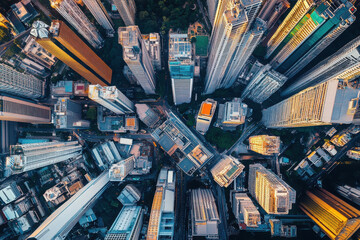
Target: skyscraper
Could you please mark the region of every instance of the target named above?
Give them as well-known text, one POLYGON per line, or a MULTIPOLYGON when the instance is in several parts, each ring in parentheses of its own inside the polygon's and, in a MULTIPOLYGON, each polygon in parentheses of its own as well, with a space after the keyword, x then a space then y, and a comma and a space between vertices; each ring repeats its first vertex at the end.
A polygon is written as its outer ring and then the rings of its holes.
POLYGON ((269 155, 278 154, 280 151, 280 137, 274 136, 263 135, 260 135, 256 136, 251 136, 249 139, 249 149, 253 151, 263 155, 269 155))
POLYGON ((215 181, 216 182, 222 187, 228 187, 241 173, 244 169, 246 167, 242 164, 241 164, 239 160, 231 156, 229 156, 225 155, 222 159, 218 161, 216 165, 211 169, 211 173, 215 181))
POLYGON ((290 32, 303 17, 312 7, 314 5, 314 1, 312 0, 299 0, 291 10, 284 20, 270 39, 267 44, 268 49, 267 50, 266 58, 269 58, 273 53, 276 49, 287 36, 290 32))
POLYGON ((338 239, 349 239, 360 227, 360 211, 334 195, 324 189, 316 189, 311 191, 307 191, 303 197, 300 203, 300 207, 322 230, 329 238, 333 240, 338 239))
POLYGON ((169 68, 170 72, 173 97, 174 104, 177 105, 184 103, 190 103, 192 96, 193 85, 194 67, 194 63, 192 59, 191 50, 191 44, 188 38, 188 35, 186 34, 169 33, 169 68))
POLYGON ((251 77, 251 79, 249 83, 246 87, 241 96, 242 100, 243 99, 247 98, 257 103, 261 103, 267 99, 274 93, 284 84, 287 79, 285 76, 273 70, 269 64, 265 65, 262 65, 261 69, 257 73, 251 77))
POLYGON ((298 92, 306 88, 332 79, 336 79, 340 80, 349 81, 356 79, 360 74, 360 37, 357 37, 338 50, 337 52, 320 62, 308 71, 297 78, 294 83, 287 88, 282 92, 282 96, 288 96, 298 92))
POLYGON ((89 128, 90 126, 90 122, 86 120, 82 120, 82 107, 80 103, 74 101, 67 98, 59 98, 57 103, 54 106, 54 110, 53 119, 55 127, 59 129, 82 129, 89 128))
POLYGON ((135 24, 135 19, 136 9, 136 5, 134 0, 113 0, 113 2, 115 5, 120 15, 126 26, 136 25, 135 24))
POLYGON ((264 21, 260 18, 256 18, 250 29, 245 33, 240 45, 237 48, 231 61, 227 67, 226 71, 226 75, 222 81, 222 87, 227 88, 231 87, 238 78, 241 71, 249 58, 262 38, 262 36, 266 29, 266 25, 264 21))
POLYGON ((133 74, 136 78, 138 82, 144 90, 146 94, 155 94, 155 89, 156 85, 154 69, 152 63, 150 56, 147 50, 139 29, 138 26, 129 26, 127 27, 120 27, 118 30, 119 42, 122 46, 123 50, 123 58, 133 74))
POLYGON ((51 110, 49 107, 34 103, 9 97, 4 96, 0 96, 0 120, 31 123, 36 124, 51 124, 51 110))
POLYGON ((242 223, 245 223, 247 227, 258 227, 258 226, 261 222, 261 216, 258 210, 253 203, 246 193, 233 193, 232 206, 233 212, 236 219, 239 225, 242 223))
POLYGON ((67 235, 71 230, 78 222, 82 215, 94 205, 96 201, 102 194, 106 190, 109 185, 109 177, 107 171, 105 171, 100 175, 91 181, 81 189, 74 195, 51 214, 28 238, 35 238, 38 240, 61 239, 65 239, 67 235))
MULTIPOLYGON (((255 37, 258 26, 256 23, 255 32, 248 32, 251 26, 261 5, 261 0, 245 1, 238 1, 232 0, 230 1, 219 1, 211 38, 210 53, 205 81, 205 88, 204 93, 207 94, 213 93, 217 89, 230 87, 235 80, 239 73, 242 65, 247 61, 243 57, 248 58, 252 52, 257 42, 258 37, 255 37)), ((259 23, 263 20, 259 20, 259 23)))
POLYGON ((51 6, 59 12, 61 16, 65 18, 69 24, 73 26, 82 36, 84 38, 95 48, 100 48, 103 44, 103 40, 99 33, 95 27, 86 16, 82 11, 75 1, 71 0, 50 0, 51 6))
POLYGON ((36 38, 36 42, 40 44, 45 49, 67 65, 83 77, 88 81, 93 84, 107 85, 111 83, 112 75, 112 71, 109 66, 104 63, 96 54, 96 53, 87 46, 63 21, 56 20, 52 22, 51 27, 40 21, 34 21, 30 34, 36 38))
POLYGON ((255 198, 263 209, 269 214, 288 214, 290 209, 292 208, 292 204, 294 204, 296 199, 296 191, 292 188, 285 182, 271 171, 267 169, 260 164, 252 164, 249 168, 249 177, 248 181, 250 194, 255 198))
POLYGON ((257 17, 265 21, 268 29, 272 28, 274 25, 279 19, 290 7, 290 3, 286 0, 277 0, 273 1, 271 0, 267 0, 263 5, 257 17))
POLYGON ((32 75, 19 72, 13 68, 0 62, 0 91, 12 94, 23 97, 34 98, 41 98, 44 94, 44 88, 45 82, 40 80, 32 75))
POLYGON ((343 86, 339 80, 331 80, 308 88, 268 108, 263 110, 263 122, 266 127, 271 128, 301 127, 323 125, 330 125, 334 123, 350 124, 353 120, 355 112, 355 108, 359 100, 358 97, 359 90, 343 86))
POLYGON ((152 205, 146 239, 147 240, 167 239, 172 240, 174 236, 175 226, 175 182, 176 178, 174 170, 170 169, 162 168, 159 174, 154 197, 152 205))
MULTIPOLYGON (((302 56, 297 61, 293 63, 289 61, 287 65, 284 64, 283 68, 287 68, 286 72, 284 73, 287 77, 291 78, 298 74, 301 70, 327 47, 338 37, 355 21, 355 17, 352 13, 350 16, 349 12, 344 12, 345 15, 349 14, 348 18, 341 16, 338 12, 347 10, 352 11, 352 4, 349 2, 345 2, 347 8, 344 7, 339 9, 334 18, 334 21, 338 21, 337 25, 335 24, 330 32, 322 36, 322 38, 318 40, 316 44, 307 42, 304 44, 313 44, 311 49, 310 49, 302 56)), ((314 36, 309 40, 312 40, 316 37, 314 36)), ((279 70, 283 70, 280 67, 279 70)))
POLYGON ((350 25, 354 22, 355 18, 353 14, 357 9, 349 2, 344 2, 335 1, 331 2, 324 1, 315 8, 312 8, 301 20, 273 53, 270 57, 272 59, 270 63, 278 72, 283 73, 288 77, 292 77, 304 67, 334 40, 350 25), (288 73, 292 73, 289 76, 288 73))
POLYGON ((100 0, 82 0, 83 2, 89 10, 99 24, 106 30, 108 35, 113 35, 115 31, 114 30, 112 21, 105 8, 101 2, 100 0))
POLYGON ((51 142, 35 143, 18 145, 14 145, 10 146, 10 156, 6 158, 6 169, 5 175, 17 174, 50 165, 70 159, 76 157, 80 155, 82 151, 82 146, 76 141, 72 141, 68 142, 51 142))
POLYGON ((202 102, 202 103, 196 118, 196 130, 203 135, 207 132, 211 124, 211 122, 215 113, 217 104, 217 102, 212 99, 209 98, 202 102))
POLYGON ((207 5, 208 9, 207 7, 209 18, 209 19, 212 25, 214 25, 215 17, 219 0, 207 0, 207 5))
POLYGON ((217 239, 218 237, 218 224, 220 223, 220 219, 214 197, 210 189, 192 189, 191 192, 191 210, 190 214, 191 220, 191 233, 190 233, 192 237, 199 236, 203 236, 210 239, 212 238, 217 239))
POLYGON ((135 107, 133 103, 120 91, 114 86, 102 87, 99 85, 90 85, 89 88, 89 98, 94 101, 98 103, 104 107, 118 114, 132 113, 135 111, 135 107))
POLYGON ((120 161, 112 165, 109 171, 109 177, 110 181, 123 181, 128 174, 134 169, 135 158, 132 154, 132 156, 126 159, 120 161))
POLYGON ((151 34, 142 35, 146 48, 147 49, 152 60, 153 67, 157 70, 161 70, 161 41, 159 33, 149 33, 151 34))
POLYGON ((105 237, 105 240, 134 240, 139 239, 140 233, 142 227, 144 211, 141 206, 124 206, 121 210, 117 217, 110 228, 105 237))

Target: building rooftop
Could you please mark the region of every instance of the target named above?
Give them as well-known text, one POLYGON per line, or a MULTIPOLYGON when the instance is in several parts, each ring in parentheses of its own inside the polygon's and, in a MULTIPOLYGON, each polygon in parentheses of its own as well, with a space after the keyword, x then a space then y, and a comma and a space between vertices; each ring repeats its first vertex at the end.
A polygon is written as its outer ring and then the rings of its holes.
POLYGON ((204 165, 207 161, 213 157, 213 155, 203 144, 180 119, 179 119, 171 111, 168 115, 168 120, 166 121, 156 129, 152 132, 152 136, 161 146, 168 154, 174 158, 180 168, 186 173, 190 175, 200 167, 204 165))
POLYGON ((125 240, 129 240, 133 239, 134 232, 137 227, 137 225, 142 214, 143 209, 139 206, 124 206, 113 223, 107 234, 105 238, 107 240, 118 239, 125 240))

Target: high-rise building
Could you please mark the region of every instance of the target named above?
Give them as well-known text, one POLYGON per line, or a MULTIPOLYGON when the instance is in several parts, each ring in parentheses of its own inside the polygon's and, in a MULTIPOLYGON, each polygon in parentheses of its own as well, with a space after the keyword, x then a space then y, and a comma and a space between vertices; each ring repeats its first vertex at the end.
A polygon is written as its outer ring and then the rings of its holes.
POLYGON ((168 239, 172 240, 174 236, 175 226, 175 182, 176 178, 174 170, 162 168, 159 174, 154 197, 151 210, 148 228, 146 238, 146 240, 168 239))
POLYGON ((10 97, 0 96, 0 120, 31 123, 36 124, 51 124, 51 110, 49 107, 34 103, 10 97))
POLYGON ((139 239, 140 233, 142 227, 144 211, 141 206, 124 206, 121 210, 105 237, 105 240, 135 240, 139 239))
POLYGON ((217 9, 217 7, 219 0, 207 0, 207 7, 209 19, 212 25, 214 25, 215 17, 217 9))
POLYGON ((126 26, 136 25, 135 24, 135 19, 136 9, 136 5, 134 0, 113 0, 113 2, 117 9, 120 15, 126 26))
POLYGON ((155 94, 155 89, 156 85, 155 76, 152 60, 146 47, 140 32, 138 26, 130 26, 126 27, 120 27, 118 30, 119 42, 122 46, 123 50, 123 58, 127 65, 130 69, 133 74, 136 78, 138 82, 144 90, 146 94, 155 94))
POLYGON ((34 238, 38 240, 61 239, 65 239, 67 235, 71 230, 78 222, 81 217, 88 209, 92 208, 96 201, 102 194, 106 190, 109 185, 109 177, 107 171, 105 171, 96 178, 92 180, 68 200, 58 208, 28 237, 30 238, 34 238))
POLYGON ((194 61, 192 60, 191 45, 187 34, 169 33, 169 59, 168 59, 171 82, 173 97, 174 104, 177 105, 191 102, 193 87, 194 65, 194 61))
POLYGON ((220 223, 220 219, 214 197, 210 189, 193 189, 191 192, 191 230, 192 232, 190 233, 192 237, 199 236, 203 236, 210 239, 212 238, 217 239, 218 237, 218 224, 220 223))
POLYGON ((306 126, 329 125, 336 123, 348 124, 352 123, 355 111, 354 107, 357 103, 359 90, 343 86, 339 82, 339 80, 331 80, 308 88, 273 106, 263 110, 263 122, 266 127, 271 128, 302 127, 306 126))
POLYGON ((186 174, 191 176, 195 171, 203 166, 214 156, 212 152, 204 146, 204 145, 180 119, 173 113, 169 111, 168 115, 168 119, 151 133, 151 134, 155 141, 157 141, 166 153, 170 155, 174 159, 177 164, 186 174))
POLYGON ((203 135, 207 132, 211 124, 211 122, 215 113, 217 104, 217 101, 209 98, 202 102, 202 103, 196 119, 196 130, 203 135))
POLYGON ((149 127, 151 128, 155 126, 155 124, 159 122, 160 118, 158 114, 146 104, 135 104, 136 110, 136 112, 139 117, 139 119, 149 127))
POLYGON ((321 52, 334 40, 349 26, 355 21, 355 17, 353 14, 356 10, 352 3, 336 1, 330 2, 325 1, 318 4, 317 8, 312 8, 300 21, 283 41, 270 57, 272 59, 270 63, 278 72, 283 73, 288 77, 292 77, 301 70, 313 59, 321 52))
POLYGON ((258 40, 260 40, 258 32, 262 32, 259 28, 263 21, 259 19, 252 30, 250 30, 251 25, 255 18, 258 11, 261 6, 261 0, 247 1, 240 1, 232 0, 230 1, 219 1, 214 23, 210 47, 210 54, 208 62, 204 93, 207 94, 213 93, 217 89, 230 87, 234 82, 240 73, 242 65, 245 63, 247 58, 251 55, 252 51, 256 45, 258 40))
POLYGON ((110 169, 109 170, 109 177, 110 181, 123 181, 130 172, 134 169, 135 158, 136 157, 132 156, 128 158, 120 161, 112 165, 110 169))
POLYGON ((237 98, 234 98, 233 100, 224 104, 224 107, 220 108, 219 109, 219 115, 218 117, 222 119, 217 121, 220 121, 222 127, 231 128, 235 128, 240 125, 245 123, 245 121, 247 114, 248 108, 247 104, 243 103, 242 103, 241 99, 237 98))
POLYGON ((349 200, 360 206, 360 190, 359 188, 355 188, 347 185, 342 185, 344 186, 337 186, 336 191, 337 189, 337 193, 349 200))
POLYGON ((251 136, 249 139, 249 149, 253 151, 263 155, 269 155, 278 154, 280 151, 280 137, 276 136, 260 135, 256 136, 251 136))
POLYGON ((283 96, 289 96, 311 86, 333 79, 343 80, 348 82, 357 78, 360 74, 360 37, 357 37, 338 50, 337 52, 317 64, 307 72, 296 78, 294 83, 284 90, 281 94, 283 96))
POLYGON ((276 1, 267 0, 263 5, 257 17, 265 21, 267 25, 267 29, 271 29, 274 25, 285 12, 290 8, 290 3, 286 0, 274 0, 276 1))
POLYGON ((30 34, 36 38, 36 42, 40 44, 42 47, 55 56, 92 84, 108 85, 111 81, 112 77, 112 69, 102 61, 91 48, 74 33, 64 22, 58 20, 52 21, 51 27, 40 21, 34 21, 30 34))
POLYGON ((0 91, 12 94, 23 97, 34 98, 39 98, 43 96, 45 88, 45 82, 40 80, 32 75, 19 72, 13 68, 0 62, 0 91))
POLYGON ((266 65, 262 65, 261 69, 257 73, 251 77, 251 79, 249 83, 246 87, 241 96, 242 100, 243 99, 247 98, 257 103, 261 103, 267 99, 274 93, 284 84, 287 79, 288 78, 272 69, 270 65, 266 65))
POLYGON ((269 214, 288 214, 290 209, 292 208, 292 204, 294 204, 296 199, 296 191, 292 188, 284 181, 279 177, 269 170, 264 167, 260 164, 252 164, 249 168, 249 177, 248 181, 250 194, 256 199, 261 207, 269 214))
POLYGON ((222 87, 227 88, 231 87, 238 78, 241 71, 244 67, 247 61, 252 54, 262 37, 262 36, 266 29, 266 24, 261 18, 256 18, 250 29, 245 33, 242 39, 240 44, 237 48, 231 61, 227 67, 225 76, 222 81, 222 87))
POLYGON ((270 39, 267 44, 268 49, 267 50, 266 58, 269 58, 278 47, 299 22, 308 11, 312 8, 314 4, 314 0, 299 0, 291 10, 284 20, 270 39))
POLYGON ((133 103, 120 91, 114 86, 103 87, 99 85, 90 85, 89 88, 89 98, 94 101, 117 114, 133 113, 135 111, 135 107, 133 103))
POLYGON ((82 108, 81 104, 67 98, 59 98, 57 103, 54 106, 54 112, 53 117, 54 125, 59 129, 80 129, 89 128, 90 126, 90 122, 86 120, 82 120, 82 108))
POLYGON ((218 161, 216 165, 211 169, 211 173, 215 181, 216 182, 222 187, 228 187, 241 173, 244 169, 246 167, 242 164, 241 164, 239 160, 231 156, 224 155, 222 159, 218 161))
MULTIPOLYGON (((297 74, 310 62, 323 51, 327 47, 338 37, 355 21, 355 17, 352 13, 350 16, 349 12, 354 10, 353 6, 350 2, 346 2, 343 8, 334 13, 337 14, 333 18, 335 23, 333 23, 332 30, 316 42, 316 44, 312 43, 314 42, 315 35, 308 39, 314 41, 312 42, 306 42, 303 44, 314 44, 311 47, 304 45, 302 51, 309 50, 295 62, 296 55, 285 64, 285 62, 283 66, 279 67, 279 71, 283 71, 283 69, 287 69, 285 73, 284 73, 287 77, 292 78, 297 74), (340 15, 340 11, 344 12, 343 16, 340 15), (347 19, 344 15, 348 15, 347 19)), ((298 52, 294 52, 294 54, 298 54, 300 52, 300 48, 298 52)))
POLYGON ((62 17, 66 19, 69 24, 76 29, 76 31, 80 33, 94 48, 98 48, 102 47, 104 41, 99 33, 95 27, 86 16, 74 0, 50 0, 51 7, 57 10, 62 17))
POLYGON ((130 184, 129 184, 127 185, 126 185, 117 198, 121 203, 125 206, 135 205, 140 199, 141 197, 141 193, 134 185, 130 184))
POLYGON ((300 203, 300 207, 322 230, 329 238, 333 240, 338 239, 349 239, 360 227, 360 211, 339 198, 335 196, 329 192, 323 189, 316 189, 311 191, 307 191, 303 197, 300 203))
POLYGON ((28 57, 43 66, 44 66, 49 69, 55 64, 57 60, 56 57, 47 51, 37 43, 35 39, 30 35, 25 39, 26 44, 22 51, 28 57))
POLYGON ((48 142, 12 145, 10 148, 10 156, 6 157, 5 175, 17 174, 36 169, 74 158, 80 155, 82 151, 82 146, 76 141, 71 141, 67 142, 48 142))
POLYGON ((82 0, 82 1, 86 6, 99 24, 106 30, 108 35, 113 35, 114 33, 113 23, 105 8, 101 2, 100 0, 82 0))
POLYGON ((259 224, 261 224, 261 217, 259 212, 251 200, 246 193, 233 193, 232 206, 233 212, 236 219, 239 225, 242 223, 245 223, 247 227, 258 227, 259 224))
POLYGON ((152 60, 153 67, 157 70, 161 70, 161 47, 160 34, 158 33, 149 33, 151 34, 142 35, 146 48, 147 49, 152 60))

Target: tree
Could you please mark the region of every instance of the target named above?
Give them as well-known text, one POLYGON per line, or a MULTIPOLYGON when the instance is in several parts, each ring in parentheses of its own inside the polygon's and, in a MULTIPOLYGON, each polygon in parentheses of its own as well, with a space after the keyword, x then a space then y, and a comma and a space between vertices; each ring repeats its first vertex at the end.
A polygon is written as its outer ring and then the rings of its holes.
POLYGON ((144 11, 140 11, 139 14, 139 19, 141 20, 145 20, 146 19, 150 16, 149 13, 150 12, 144 11))

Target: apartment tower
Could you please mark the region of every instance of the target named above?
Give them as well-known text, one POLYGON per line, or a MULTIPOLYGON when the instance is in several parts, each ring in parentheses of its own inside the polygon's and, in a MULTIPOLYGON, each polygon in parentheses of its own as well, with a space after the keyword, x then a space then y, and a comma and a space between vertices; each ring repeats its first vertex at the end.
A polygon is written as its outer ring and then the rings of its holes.
POLYGON ((0 96, 0 120, 7 121, 23 122, 27 123, 40 124, 51 124, 51 110, 49 107, 45 106, 35 103, 27 101, 5 96, 0 96))
POLYGON ((86 16, 74 0, 50 0, 51 7, 55 9, 62 17, 66 19, 69 24, 74 28, 75 28, 78 33, 89 42, 92 47, 97 48, 101 48, 103 44, 103 40, 100 34, 95 27, 86 16))
POLYGON ((356 79, 360 74, 360 37, 357 37, 345 45, 332 55, 317 64, 312 68, 308 71, 296 78, 294 83, 284 90, 281 94, 283 96, 289 96, 298 92, 308 87, 313 86, 332 79, 336 79, 341 80, 346 82, 350 82, 356 79))
POLYGON ((99 84, 103 86, 111 83, 112 75, 112 69, 102 61, 90 47, 83 41, 63 22, 58 20, 54 20, 51 25, 51 27, 40 21, 36 21, 34 22, 30 33, 43 48, 55 56, 92 84, 99 84))
POLYGON ((24 97, 36 99, 41 97, 44 95, 45 87, 45 82, 37 78, 32 75, 19 72, 15 69, 7 65, 0 63, 0 91, 19 96, 24 97))
POLYGON ((5 175, 17 174, 36 169, 40 168, 60 162, 76 157, 80 155, 82 151, 82 146, 76 141, 71 141, 67 142, 51 142, 35 143, 18 145, 14 145, 10 146, 10 156, 6 158, 5 175))
POLYGON ((123 50, 123 58, 127 65, 130 69, 133 75, 134 75, 138 82, 144 90, 146 94, 155 94, 155 89, 156 85, 155 74, 151 58, 147 50, 139 29, 138 26, 130 26, 126 27, 122 27, 118 28, 119 42, 122 46, 123 50))
POLYGON ((169 33, 169 58, 168 60, 171 79, 171 82, 173 97, 174 104, 177 105, 191 102, 193 88, 194 66, 194 62, 192 58, 191 49, 191 44, 188 38, 188 34, 169 33))
POLYGON ((268 108, 263 110, 263 117, 262 121, 267 128, 282 128, 301 127, 323 125, 330 125, 334 123, 343 124, 351 124, 354 118, 355 111, 359 101, 358 96, 359 90, 344 86, 339 80, 333 79, 306 89, 268 108))
POLYGON ((113 27, 113 23, 105 8, 101 2, 100 0, 82 0, 82 1, 86 6, 99 24, 107 31, 107 35, 111 36, 115 32, 113 27))
POLYGON ((104 107, 112 111, 117 114, 123 114, 132 113, 135 111, 135 107, 133 103, 120 91, 114 86, 101 87, 100 85, 90 85, 89 88, 89 98, 94 101, 98 103, 104 107))
MULTIPOLYGON (((213 28, 210 47, 210 52, 207 69, 207 74, 205 80, 205 87, 204 94, 209 94, 220 88, 226 88, 230 87, 241 70, 241 65, 245 57, 246 59, 256 43, 258 34, 256 32, 259 27, 255 27, 255 32, 246 34, 250 29, 252 23, 255 19, 257 13, 261 5, 261 0, 247 1, 240 1, 233 0, 229 1, 219 1, 213 28)), ((264 21, 259 20, 259 23, 264 21)))
POLYGON ((135 25, 135 19, 136 9, 136 5, 134 0, 113 0, 113 2, 117 9, 120 15, 126 26, 130 26, 135 25))

